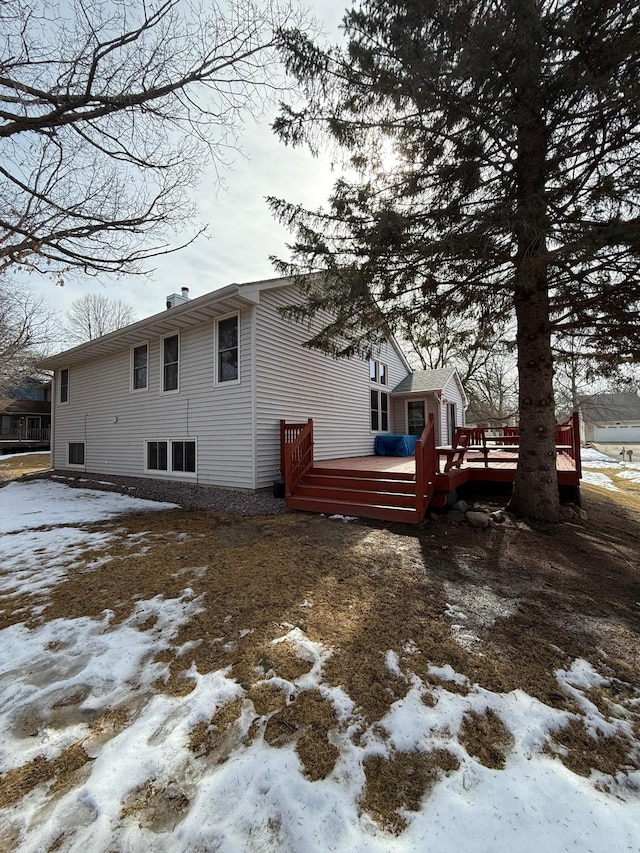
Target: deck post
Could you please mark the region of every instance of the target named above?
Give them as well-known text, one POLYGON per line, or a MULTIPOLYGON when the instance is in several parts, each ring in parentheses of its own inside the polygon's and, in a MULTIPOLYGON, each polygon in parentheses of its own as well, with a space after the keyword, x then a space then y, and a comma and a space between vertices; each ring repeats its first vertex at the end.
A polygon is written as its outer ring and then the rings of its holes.
POLYGON ((574 460, 578 477, 578 479, 582 479, 581 452, 580 434, 579 413, 580 412, 576 411, 572 413, 572 426, 573 428, 572 443, 574 451, 574 460))

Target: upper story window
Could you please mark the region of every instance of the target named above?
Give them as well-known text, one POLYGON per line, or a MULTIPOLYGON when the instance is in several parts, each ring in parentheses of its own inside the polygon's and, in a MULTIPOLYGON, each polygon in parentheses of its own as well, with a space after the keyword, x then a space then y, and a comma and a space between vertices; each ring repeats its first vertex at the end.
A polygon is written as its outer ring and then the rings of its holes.
POLYGON ((378 384, 388 386, 388 369, 386 364, 377 360, 371 359, 370 362, 370 382, 378 384))
POLYGON ((148 380, 148 346, 146 343, 132 348, 132 390, 138 390, 147 389, 148 380))
POLYGON ((162 388, 163 392, 167 392, 178 391, 179 375, 179 335, 175 334, 164 338, 162 349, 163 383, 162 388))
POLYGON ((389 429, 389 394, 378 386, 388 386, 388 369, 386 364, 377 360, 370 359, 370 380, 371 384, 370 395, 370 422, 371 430, 375 432, 381 431, 386 433, 389 429))
POLYGON ((59 398, 61 403, 65 403, 68 402, 69 396, 69 369, 62 369, 60 372, 60 396, 59 398))
POLYGON ((235 381, 239 380, 239 314, 217 320, 216 347, 217 351, 216 383, 235 381))

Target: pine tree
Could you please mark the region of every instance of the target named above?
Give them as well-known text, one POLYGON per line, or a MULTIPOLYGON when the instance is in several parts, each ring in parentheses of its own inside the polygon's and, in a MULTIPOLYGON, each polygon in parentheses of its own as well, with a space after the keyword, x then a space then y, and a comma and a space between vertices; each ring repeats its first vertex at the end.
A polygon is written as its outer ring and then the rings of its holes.
POLYGON ((372 349, 383 334, 427 315, 449 317, 481 307, 481 322, 488 324, 516 312, 521 446, 511 508, 536 520, 555 521, 558 516, 554 416, 552 336, 581 333, 590 351, 605 359, 637 361, 640 355, 640 168, 640 9, 634 0, 365 0, 345 17, 346 48, 320 48, 299 31, 283 32, 280 39, 287 66, 306 94, 303 109, 283 109, 273 128, 286 143, 319 145, 326 138, 348 156, 346 173, 336 182, 326 210, 308 212, 281 200, 269 200, 276 215, 296 233, 291 259, 278 265, 286 273, 330 272, 321 288, 306 279, 306 303, 297 313, 307 315, 330 306, 337 318, 309 343, 343 356, 372 349))

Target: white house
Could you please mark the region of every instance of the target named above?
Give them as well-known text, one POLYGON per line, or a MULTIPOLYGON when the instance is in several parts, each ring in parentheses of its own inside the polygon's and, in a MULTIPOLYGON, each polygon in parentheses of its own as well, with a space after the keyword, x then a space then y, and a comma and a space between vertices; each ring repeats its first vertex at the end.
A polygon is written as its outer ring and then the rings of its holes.
POLYGON ((302 298, 296 286, 288 278, 230 285, 190 301, 188 292, 168 298, 166 311, 46 359, 42 366, 54 371, 52 455, 54 468, 95 473, 169 479, 250 490, 270 487, 280 466, 279 420, 298 422, 313 418, 316 460, 373 454, 375 436, 382 433, 419 433, 430 411, 436 416, 436 443, 447 443, 453 424, 463 425, 467 399, 455 371, 423 371, 413 374, 398 344, 392 340, 381 346, 371 361, 360 359, 339 360, 303 346, 312 333, 308 325, 284 320, 278 309, 302 298))
POLYGON ((579 402, 581 437, 582 441, 586 441, 605 444, 610 443, 640 443, 640 395, 636 392, 618 393, 604 393, 582 397, 579 402))

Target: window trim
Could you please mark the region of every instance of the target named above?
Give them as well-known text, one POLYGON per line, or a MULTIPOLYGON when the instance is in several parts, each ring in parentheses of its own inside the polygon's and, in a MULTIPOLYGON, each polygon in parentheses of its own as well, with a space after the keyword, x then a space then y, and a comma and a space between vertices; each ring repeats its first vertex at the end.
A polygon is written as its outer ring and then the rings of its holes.
POLYGON ((130 393, 139 393, 149 390, 150 349, 150 345, 148 340, 131 346, 130 351, 130 393), (146 346, 146 385, 139 388, 134 387, 135 370, 134 359, 135 350, 143 346, 146 346))
POLYGON ((369 424, 370 432, 376 434, 384 434, 390 432, 391 407, 391 398, 389 388, 389 368, 387 363, 377 359, 369 358, 369 424), (377 418, 378 428, 374 428, 373 423, 373 418, 374 410, 372 405, 371 392, 375 391, 377 395, 377 418), (383 408, 382 403, 383 395, 386 395, 386 428, 383 428, 383 408), (384 382, 381 380, 384 374, 384 382))
POLYGON ((219 387, 226 387, 239 385, 241 381, 241 366, 240 362, 241 350, 241 312, 237 310, 215 318, 214 325, 214 386, 219 387), (218 380, 218 374, 220 361, 219 338, 219 323, 233 317, 237 318, 237 352, 238 356, 237 375, 236 379, 230 380, 218 380))
POLYGON ((176 478, 186 478, 192 480, 197 479, 198 475, 198 442, 197 437, 191 436, 178 436, 167 437, 164 436, 145 439, 143 443, 144 465, 144 472, 146 476, 171 479, 176 478), (189 442, 194 443, 195 465, 195 471, 190 471, 174 470, 172 466, 173 455, 172 446, 175 443, 184 443, 189 442), (167 444, 167 469, 148 468, 148 445, 151 443, 160 443, 163 442, 167 444))
POLYGON ((80 469, 84 470, 86 466, 86 441, 67 441, 66 446, 67 454, 66 452, 67 464, 68 468, 76 469, 80 470, 80 469), (74 463, 70 462, 70 446, 73 445, 81 445, 83 449, 83 463, 74 463))
POLYGON ((58 403, 61 405, 67 405, 69 402, 70 395, 69 391, 70 387, 70 371, 69 367, 65 367, 60 369, 59 374, 59 387, 57 396, 58 398, 58 403), (62 375, 65 371, 67 375, 66 385, 63 387, 62 379, 62 375), (64 400, 62 398, 62 388, 64 387, 66 388, 66 396, 64 400))
POLYGON ((165 335, 161 337, 160 356, 161 375, 160 378, 160 395, 168 395, 179 394, 180 390, 180 378, 181 356, 181 341, 180 332, 176 331, 165 335), (165 341, 176 336, 178 340, 177 378, 177 388, 165 390, 165 362, 164 358, 165 346, 165 341))

